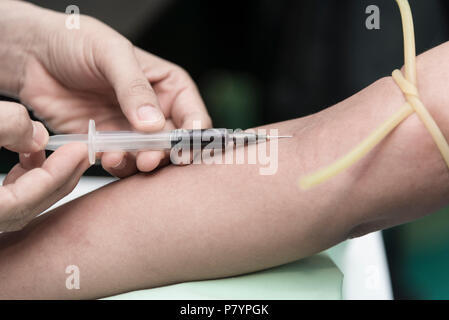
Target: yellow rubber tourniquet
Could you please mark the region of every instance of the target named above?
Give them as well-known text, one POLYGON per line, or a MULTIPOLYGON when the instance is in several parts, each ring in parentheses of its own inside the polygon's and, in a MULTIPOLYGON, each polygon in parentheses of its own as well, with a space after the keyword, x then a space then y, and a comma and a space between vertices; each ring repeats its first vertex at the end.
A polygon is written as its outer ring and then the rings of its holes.
POLYGON ((395 70, 392 74, 393 79, 405 95, 407 102, 395 113, 350 152, 336 161, 332 164, 300 179, 300 187, 305 190, 309 189, 332 178, 358 161, 374 148, 380 142, 396 127, 409 116, 415 112, 419 117, 431 135, 442 155, 444 160, 449 168, 449 146, 446 140, 438 126, 420 99, 417 87, 416 64, 416 56, 414 30, 412 15, 408 0, 396 0, 400 10, 402 19, 404 39, 405 78, 399 70, 395 70))

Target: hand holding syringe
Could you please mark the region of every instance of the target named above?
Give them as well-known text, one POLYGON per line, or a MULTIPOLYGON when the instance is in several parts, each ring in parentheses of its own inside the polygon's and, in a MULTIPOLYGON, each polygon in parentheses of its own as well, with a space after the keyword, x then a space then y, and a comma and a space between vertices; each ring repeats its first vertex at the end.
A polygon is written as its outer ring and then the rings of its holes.
POLYGON ((85 142, 88 146, 89 163, 95 164, 96 152, 124 151, 163 150, 169 150, 173 148, 202 149, 210 149, 223 148, 230 143, 236 144, 239 142, 243 144, 250 144, 278 138, 289 138, 292 136, 273 136, 244 132, 233 132, 227 129, 208 129, 190 130, 180 129, 148 134, 129 131, 115 131, 97 132, 95 128, 95 124, 94 120, 90 120, 88 134, 73 134, 57 135, 51 136, 46 147, 47 150, 55 150, 59 147, 68 143, 75 142, 85 142))

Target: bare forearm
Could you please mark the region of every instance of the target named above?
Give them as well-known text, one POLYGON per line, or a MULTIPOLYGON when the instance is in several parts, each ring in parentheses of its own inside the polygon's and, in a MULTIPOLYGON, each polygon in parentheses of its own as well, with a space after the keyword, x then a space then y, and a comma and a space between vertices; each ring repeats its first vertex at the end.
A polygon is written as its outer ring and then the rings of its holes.
MULTIPOLYGON (((35 297, 46 298, 103 296, 135 289, 152 287, 176 282, 219 277, 243 273, 281 264, 309 255, 329 247, 351 236, 400 223, 423 215, 447 203, 449 173, 432 140, 417 117, 413 115, 404 122, 380 145, 358 164, 329 182, 307 192, 298 189, 298 177, 330 163, 344 154, 401 106, 404 101, 402 94, 390 78, 385 78, 345 101, 316 115, 271 126, 286 134, 294 134, 294 139, 279 142, 279 164, 277 174, 270 176, 259 175, 259 167, 254 165, 193 165, 186 167, 168 167, 151 175, 138 175, 115 183, 59 208, 20 233, 0 236, 0 297, 35 297), (80 269, 82 282, 81 290, 65 290, 65 267, 76 264, 80 269)), ((423 101, 429 106, 447 135, 449 128, 427 83, 435 78, 422 77, 423 101)))

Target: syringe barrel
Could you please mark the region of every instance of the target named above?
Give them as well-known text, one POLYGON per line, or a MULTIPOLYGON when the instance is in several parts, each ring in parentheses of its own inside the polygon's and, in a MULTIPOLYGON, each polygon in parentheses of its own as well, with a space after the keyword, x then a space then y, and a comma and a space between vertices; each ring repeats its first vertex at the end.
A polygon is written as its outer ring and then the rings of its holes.
POLYGON ((95 126, 95 122, 90 119, 87 142, 88 148, 89 160, 91 164, 95 163, 96 156, 96 152, 120 151, 118 152, 129 151, 158 150, 165 150, 174 148, 179 149, 197 150, 202 149, 220 149, 224 150, 229 142, 234 142, 234 138, 228 129, 197 129, 193 130, 179 129, 175 130, 149 134, 138 133, 130 131, 128 132, 121 131, 117 132, 112 131, 108 132, 97 132, 95 126))
POLYGON ((163 132, 151 134, 145 134, 134 132, 114 132, 97 132, 94 138, 95 148, 96 152, 115 151, 129 151, 152 150, 163 150, 171 148, 170 136, 170 132, 163 132))
POLYGON ((90 120, 89 123, 88 137, 87 141, 89 162, 94 165, 96 158, 96 153, 99 152, 116 151, 120 152, 127 151, 154 150, 163 150, 171 148, 170 132, 163 132, 151 134, 146 134, 129 131, 127 132, 122 131, 96 132, 95 120, 90 120))
POLYGON ((175 148, 204 149, 213 149, 224 148, 229 141, 228 129, 210 129, 194 130, 176 129, 178 130, 148 134, 143 134, 135 132, 96 132, 94 140, 96 152, 115 151, 130 151, 153 150, 161 150, 175 148))
POLYGON ((267 140, 267 135, 258 135, 254 133, 244 132, 240 130, 220 129, 215 128, 209 129, 196 129, 192 130, 180 129, 155 133, 141 133, 130 131, 98 131, 97 133, 94 120, 90 120, 89 125, 88 134, 75 134, 52 136, 47 144, 46 149, 51 150, 55 150, 60 146, 70 142, 85 142, 88 147, 89 162, 94 165, 96 158, 96 153, 114 151, 120 152, 154 150, 185 149, 189 150, 218 149, 225 150, 231 144, 237 147, 267 140))

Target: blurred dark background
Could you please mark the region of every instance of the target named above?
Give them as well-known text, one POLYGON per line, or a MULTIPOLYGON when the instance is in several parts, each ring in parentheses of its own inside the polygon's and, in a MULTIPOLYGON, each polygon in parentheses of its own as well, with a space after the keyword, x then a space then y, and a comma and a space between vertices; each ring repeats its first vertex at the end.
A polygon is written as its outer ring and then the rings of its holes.
MULTIPOLYGON (((198 85, 216 127, 246 128, 308 115, 317 112, 350 96, 381 77, 387 76, 403 64, 402 32, 399 12, 394 0, 277 0, 218 1, 198 0, 183 1, 169 0, 139 0, 127 1, 111 0, 85 1, 46 0, 30 2, 62 12, 71 4, 78 5, 82 13, 94 16, 110 25, 133 41, 135 45, 180 65, 188 71, 198 85), (377 5, 380 9, 380 30, 367 30, 365 25, 367 5, 377 5)), ((393 228, 384 232, 395 298, 449 299, 449 231, 449 209, 445 209, 433 215, 416 222, 393 228)), ((442 0, 410 0, 415 20, 417 51, 420 53, 449 39, 449 2, 442 0)), ((2 149, 0 153, 0 172, 6 173, 17 160, 17 156, 2 149)), ((105 175, 101 168, 89 169, 89 174, 105 175)))

